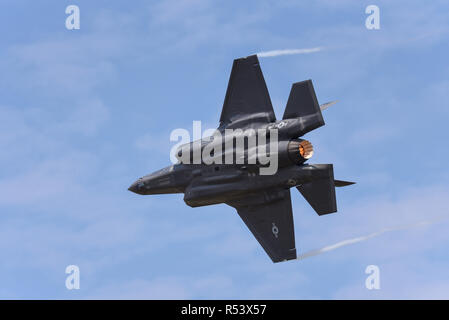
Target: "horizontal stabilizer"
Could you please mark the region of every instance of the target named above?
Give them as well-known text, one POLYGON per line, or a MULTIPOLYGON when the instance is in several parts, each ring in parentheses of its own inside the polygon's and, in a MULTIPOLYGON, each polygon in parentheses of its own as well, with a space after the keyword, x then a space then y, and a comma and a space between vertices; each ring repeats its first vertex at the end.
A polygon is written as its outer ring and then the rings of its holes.
POLYGON ((292 86, 286 108, 282 119, 287 119, 300 118, 303 126, 301 130, 301 134, 304 134, 324 125, 324 120, 316 96, 313 85, 311 80, 301 81, 303 82, 294 83, 292 86))
POLYGON ((335 188, 333 176, 333 168, 332 163, 328 165, 321 165, 316 170, 321 172, 316 172, 316 176, 319 176, 319 178, 310 182, 301 185, 297 187, 303 196, 317 213, 318 215, 322 215, 332 213, 337 211, 335 188))
POLYGON ((334 183, 335 187, 343 187, 348 186, 356 183, 354 182, 346 181, 338 180, 334 180, 334 183))

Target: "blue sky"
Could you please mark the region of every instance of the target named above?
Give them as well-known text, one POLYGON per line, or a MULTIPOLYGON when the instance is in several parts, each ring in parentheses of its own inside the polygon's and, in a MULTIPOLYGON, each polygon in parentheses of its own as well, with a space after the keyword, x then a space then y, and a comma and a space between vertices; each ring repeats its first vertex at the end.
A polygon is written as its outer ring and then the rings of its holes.
POLYGON ((334 163, 335 178, 358 181, 355 186, 337 189, 339 213, 320 217, 292 190, 297 250, 302 253, 347 239, 392 227, 448 217, 447 207, 449 172, 447 165, 449 68, 446 61, 449 48, 449 5, 444 1, 300 1, 162 1, 57 1, 3 1, 0 5, 0 167, 0 298, 165 298, 308 299, 449 298, 448 220, 386 234, 307 259, 273 265, 232 208, 222 205, 191 209, 183 203, 182 195, 137 196, 126 189, 137 178, 169 164, 170 132, 177 128, 191 129, 193 120, 202 120, 204 128, 217 126, 233 59, 262 51, 322 47, 320 52, 259 59, 277 116, 281 117, 292 83, 312 78, 319 102, 340 101, 324 113, 326 125, 306 136, 316 147, 311 163, 334 163), (65 29, 65 8, 74 3, 81 9, 81 30, 65 29), (68 291, 65 286, 65 267, 78 264, 81 274, 81 289, 68 291), (381 30, 365 29, 365 8, 372 3, 380 7, 381 30), (380 267, 381 290, 365 289, 365 268, 372 263, 380 267))

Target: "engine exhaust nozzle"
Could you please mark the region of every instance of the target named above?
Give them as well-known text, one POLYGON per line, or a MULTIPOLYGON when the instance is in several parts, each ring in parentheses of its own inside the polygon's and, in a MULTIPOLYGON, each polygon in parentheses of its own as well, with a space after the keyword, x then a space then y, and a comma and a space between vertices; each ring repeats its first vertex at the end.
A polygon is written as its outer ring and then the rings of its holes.
POLYGON ((305 140, 304 140, 300 142, 299 147, 299 152, 301 156, 302 157, 307 160, 308 159, 309 159, 313 156, 314 150, 313 151, 313 146, 309 141, 305 140))
POLYGON ((292 139, 288 144, 287 151, 288 149, 288 157, 290 161, 296 164, 300 164, 303 163, 312 157, 314 153, 313 147, 311 143, 307 140, 299 139, 292 139))

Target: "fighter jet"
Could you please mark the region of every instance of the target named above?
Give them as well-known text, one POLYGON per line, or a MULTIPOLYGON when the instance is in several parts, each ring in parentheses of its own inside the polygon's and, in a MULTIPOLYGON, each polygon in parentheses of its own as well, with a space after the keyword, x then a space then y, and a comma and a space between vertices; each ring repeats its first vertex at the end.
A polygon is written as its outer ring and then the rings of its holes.
POLYGON ((216 132, 221 135, 223 147, 220 154, 213 154, 216 149, 211 152, 214 159, 219 161, 207 162, 202 159, 191 159, 196 150, 203 151, 215 140, 203 139, 180 146, 177 152, 178 163, 140 178, 129 187, 130 191, 143 195, 183 193, 185 203, 192 207, 204 206, 223 203, 235 208, 241 218, 274 263, 298 258, 295 243, 294 229, 290 188, 295 187, 320 216, 337 212, 335 188, 350 185, 355 182, 334 180, 333 164, 310 164, 306 163, 313 155, 313 147, 310 141, 300 138, 307 133, 325 124, 321 111, 334 103, 327 103, 320 107, 311 80, 293 83, 282 120, 276 120, 275 115, 265 81, 256 55, 234 60, 220 119, 220 123, 216 132), (262 174, 262 169, 267 168, 267 163, 253 159, 251 150, 260 150, 261 144, 255 147, 248 142, 251 133, 247 136, 240 153, 236 145, 230 144, 232 149, 226 148, 226 141, 236 141, 243 132, 265 132, 265 149, 276 162, 277 170, 270 174, 262 174), (267 139, 276 131, 276 142, 267 139), (222 161, 231 154, 232 161, 222 161))

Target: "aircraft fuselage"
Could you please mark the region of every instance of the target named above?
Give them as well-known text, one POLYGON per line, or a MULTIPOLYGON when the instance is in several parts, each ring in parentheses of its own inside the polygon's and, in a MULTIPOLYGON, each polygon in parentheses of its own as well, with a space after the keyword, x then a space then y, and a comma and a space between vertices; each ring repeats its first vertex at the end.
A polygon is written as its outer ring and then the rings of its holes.
POLYGON ((318 178, 321 172, 320 165, 294 165, 282 168, 274 175, 259 175, 257 166, 247 165, 206 165, 184 164, 180 163, 170 166, 138 179, 128 190, 143 195, 178 193, 185 193, 184 200, 189 206, 194 207, 223 203, 260 192, 265 189, 281 188, 286 189, 306 183, 318 178))

